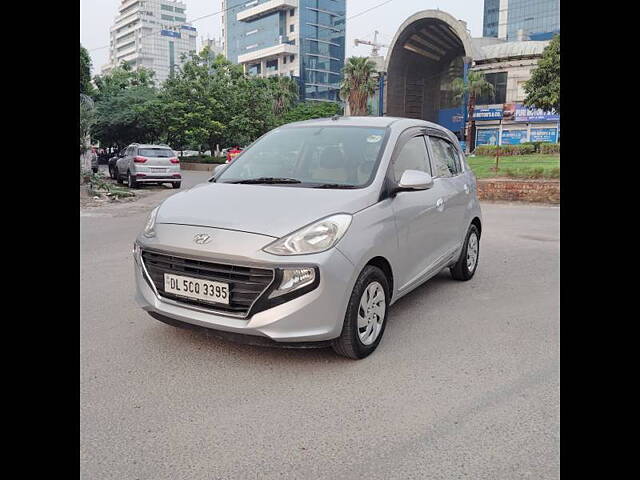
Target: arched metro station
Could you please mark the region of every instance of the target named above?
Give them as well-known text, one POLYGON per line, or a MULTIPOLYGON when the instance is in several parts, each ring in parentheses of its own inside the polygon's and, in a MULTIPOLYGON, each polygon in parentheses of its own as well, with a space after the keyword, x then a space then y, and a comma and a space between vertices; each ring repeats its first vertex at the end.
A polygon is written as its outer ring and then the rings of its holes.
POLYGON ((384 111, 386 115, 422 119, 443 124, 445 118, 454 118, 460 126, 456 134, 460 136, 465 113, 461 100, 455 100, 450 85, 455 78, 464 78, 471 65, 474 54, 471 37, 466 30, 465 24, 445 12, 438 10, 425 10, 412 15, 401 25, 389 47, 385 62, 386 78, 384 89, 384 111))

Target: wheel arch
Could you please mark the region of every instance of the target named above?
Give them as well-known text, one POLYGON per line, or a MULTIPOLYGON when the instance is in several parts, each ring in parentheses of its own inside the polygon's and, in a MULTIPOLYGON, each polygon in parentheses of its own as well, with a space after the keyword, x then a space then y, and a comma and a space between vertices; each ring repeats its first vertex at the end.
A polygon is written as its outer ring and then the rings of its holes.
POLYGON ((394 290, 394 282, 393 271, 390 262, 385 258, 381 256, 377 256, 372 258, 367 262, 365 266, 370 265, 380 268, 386 276, 389 283, 390 297, 390 301, 393 296, 394 290))
POLYGON ((479 237, 481 237, 482 231, 482 227, 480 218, 477 216, 472 219, 471 224, 476 226, 478 230, 479 237))

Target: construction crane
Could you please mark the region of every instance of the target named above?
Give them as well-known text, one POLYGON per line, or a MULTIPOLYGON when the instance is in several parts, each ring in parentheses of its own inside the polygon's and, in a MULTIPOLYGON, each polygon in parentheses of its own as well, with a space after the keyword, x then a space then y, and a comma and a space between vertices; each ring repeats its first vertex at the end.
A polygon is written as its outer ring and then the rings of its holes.
POLYGON ((379 32, 376 30, 374 33, 374 40, 372 41, 356 39, 354 41, 355 46, 358 46, 360 44, 370 45, 372 47, 371 56, 375 57, 379 56, 379 48, 388 48, 388 45, 382 44, 377 42, 377 37, 379 32))

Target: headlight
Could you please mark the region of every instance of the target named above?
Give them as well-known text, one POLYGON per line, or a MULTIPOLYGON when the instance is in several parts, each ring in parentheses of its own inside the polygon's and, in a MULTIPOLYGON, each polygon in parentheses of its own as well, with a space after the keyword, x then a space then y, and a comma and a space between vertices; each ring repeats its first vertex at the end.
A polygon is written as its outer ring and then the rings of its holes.
POLYGON ((353 216, 346 214, 339 214, 325 218, 292 233, 268 245, 263 249, 265 252, 277 255, 299 255, 323 252, 331 248, 343 237, 351 222, 353 216))
POLYGON ((159 206, 154 208, 150 214, 143 231, 143 236, 150 238, 155 236, 155 230, 154 230, 157 213, 159 209, 159 206))
POLYGON ((302 288, 309 285, 313 284, 316 278, 316 273, 315 268, 287 268, 282 270, 282 278, 279 287, 272 292, 269 296, 269 298, 277 297, 302 288))

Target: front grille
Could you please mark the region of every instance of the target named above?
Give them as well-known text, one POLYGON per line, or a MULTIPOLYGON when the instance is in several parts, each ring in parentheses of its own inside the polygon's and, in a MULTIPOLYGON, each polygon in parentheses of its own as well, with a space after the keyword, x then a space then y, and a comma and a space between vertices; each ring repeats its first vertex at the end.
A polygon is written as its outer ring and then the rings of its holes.
POLYGON ((254 302, 271 283, 274 277, 274 270, 216 263, 179 257, 148 251, 142 251, 142 258, 149 274, 158 292, 162 297, 188 304, 195 305, 216 311, 245 316, 254 302), (216 303, 215 304, 194 299, 187 298, 170 293, 164 291, 164 273, 188 276, 213 281, 228 283, 230 292, 230 301, 228 305, 216 303))

